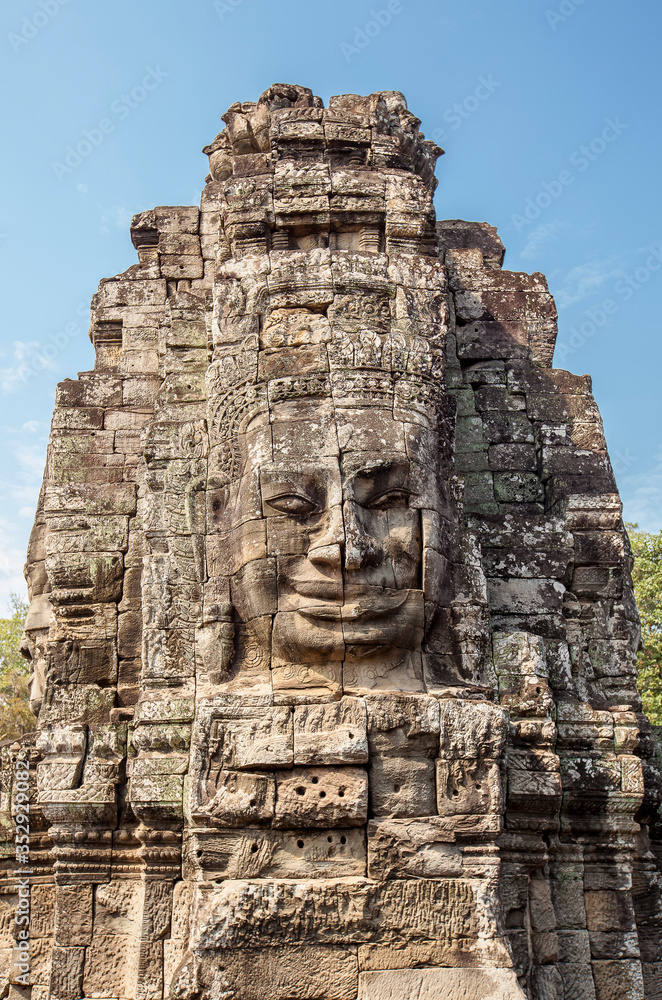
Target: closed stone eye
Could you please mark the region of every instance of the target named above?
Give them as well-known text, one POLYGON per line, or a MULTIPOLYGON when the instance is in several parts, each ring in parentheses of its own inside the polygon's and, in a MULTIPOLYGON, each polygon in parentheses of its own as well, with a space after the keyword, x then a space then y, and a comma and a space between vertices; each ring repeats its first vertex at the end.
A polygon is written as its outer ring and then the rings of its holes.
POLYGON ((394 508, 405 508, 409 506, 409 502, 410 496, 409 492, 403 489, 393 489, 377 496, 368 501, 365 505, 368 509, 379 510, 386 510, 394 508))
POLYGON ((315 513, 318 509, 316 504, 309 498, 300 494, 294 493, 285 493, 268 500, 269 506, 282 513, 297 515, 305 515, 315 513))

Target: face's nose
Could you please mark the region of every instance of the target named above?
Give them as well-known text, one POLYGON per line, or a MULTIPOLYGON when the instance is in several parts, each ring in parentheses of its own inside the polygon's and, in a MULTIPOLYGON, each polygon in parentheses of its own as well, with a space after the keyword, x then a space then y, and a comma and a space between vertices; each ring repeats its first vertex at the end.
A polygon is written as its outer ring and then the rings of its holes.
POLYGON ((308 557, 313 564, 328 568, 341 569, 345 538, 342 508, 339 506, 329 509, 328 518, 323 530, 314 540, 308 551, 308 557))
POLYGON ((343 505, 343 513, 345 536, 344 567, 349 571, 358 571, 378 564, 384 558, 380 547, 367 529, 362 517, 360 505, 351 499, 346 499, 343 505))
POLYGON ((343 505, 343 511, 345 519, 346 530, 345 547, 345 568, 348 570, 357 570, 361 568, 362 562, 362 549, 361 545, 362 541, 355 505, 350 501, 346 501, 343 505))

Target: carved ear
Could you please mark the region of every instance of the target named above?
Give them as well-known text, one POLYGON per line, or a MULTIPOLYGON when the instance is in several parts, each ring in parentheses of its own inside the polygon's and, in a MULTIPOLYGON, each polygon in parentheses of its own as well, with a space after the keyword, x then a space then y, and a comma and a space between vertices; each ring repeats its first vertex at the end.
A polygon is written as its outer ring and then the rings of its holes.
POLYGON ((201 668, 211 684, 216 685, 222 683, 228 679, 235 651, 235 627, 233 621, 233 605, 227 602, 220 605, 211 606, 205 616, 205 621, 196 628, 195 642, 196 646, 196 666, 201 668))
POLYGON ((229 494, 228 486, 218 484, 213 480, 208 483, 206 494, 207 533, 217 530, 227 505, 229 494))
POLYGON ((338 433, 338 442, 341 453, 347 447, 354 432, 354 427, 351 423, 347 423, 338 427, 337 435, 338 433))

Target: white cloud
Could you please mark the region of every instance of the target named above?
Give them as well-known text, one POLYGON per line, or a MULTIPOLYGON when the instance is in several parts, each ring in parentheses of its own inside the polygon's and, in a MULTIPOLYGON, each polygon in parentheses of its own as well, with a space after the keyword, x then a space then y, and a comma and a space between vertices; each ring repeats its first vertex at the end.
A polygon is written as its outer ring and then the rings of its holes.
POLYGON ((15 452, 16 461, 20 471, 28 481, 41 480, 43 473, 45 462, 45 455, 47 443, 45 439, 43 442, 31 443, 22 442, 16 447, 15 452))
POLYGON ((45 430, 48 428, 45 422, 36 420, 32 420, 24 423, 21 427, 21 432, 28 433, 36 433, 39 429, 45 430))
POLYGON ((570 225, 566 222, 555 221, 545 225, 536 226, 529 234, 527 241, 521 251, 519 256, 523 259, 531 259, 536 257, 543 246, 550 241, 556 238, 563 231, 570 229, 570 225))
POLYGON ((36 341, 27 341, 16 340, 12 342, 14 364, 4 368, 0 368, 0 390, 4 393, 13 393, 16 389, 26 385, 31 378, 45 370, 54 370, 56 367, 52 359, 45 357, 41 352, 41 345, 36 341))
POLYGON ((99 230, 99 234, 105 236, 109 235, 112 229, 128 230, 133 214, 132 212, 123 206, 113 206, 103 212, 101 218, 102 225, 99 230))
POLYGON ((624 518, 628 521, 637 523, 642 531, 657 532, 662 530, 662 453, 656 456, 656 464, 645 472, 635 475, 626 476, 621 479, 619 484, 624 504, 624 518))
POLYGON ((557 304, 560 308, 565 308, 594 294, 608 281, 617 279, 623 271, 616 257, 592 260, 584 264, 575 266, 567 273, 561 284, 555 291, 555 297, 557 304))

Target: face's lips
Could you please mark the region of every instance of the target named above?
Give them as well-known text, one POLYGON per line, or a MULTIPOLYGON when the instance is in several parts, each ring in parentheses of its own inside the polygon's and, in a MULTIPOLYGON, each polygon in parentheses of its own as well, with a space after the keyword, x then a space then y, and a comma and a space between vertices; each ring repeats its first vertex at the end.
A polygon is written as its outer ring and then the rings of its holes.
POLYGON ((307 618, 337 621, 341 621, 341 606, 329 603, 322 605, 314 605, 301 607, 297 609, 297 613, 307 618))
POLYGON ((315 605, 299 608, 298 613, 309 618, 318 618, 353 622, 387 616, 394 613, 405 604, 409 595, 405 594, 404 596, 390 600, 384 597, 366 598, 360 601, 340 606, 336 604, 329 604, 315 605))
POLYGON ((304 598, 313 598, 320 601, 333 603, 337 604, 342 601, 343 588, 340 580, 336 583, 333 581, 327 580, 311 581, 287 580, 287 586, 297 595, 304 598))

